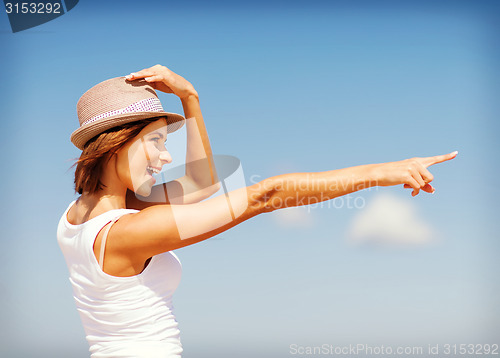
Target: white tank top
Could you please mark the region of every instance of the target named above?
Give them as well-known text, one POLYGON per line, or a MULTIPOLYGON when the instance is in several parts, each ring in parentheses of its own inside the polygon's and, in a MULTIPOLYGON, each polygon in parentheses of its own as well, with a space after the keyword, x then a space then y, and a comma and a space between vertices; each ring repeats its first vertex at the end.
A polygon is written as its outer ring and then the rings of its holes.
POLYGON ((173 313, 172 296, 179 284, 182 272, 180 261, 173 252, 166 252, 152 257, 150 263, 140 274, 129 277, 115 277, 102 271, 94 254, 93 247, 96 236, 103 227, 114 219, 138 211, 127 209, 118 209, 109 211, 79 225, 70 224, 67 219, 67 213, 74 202, 72 202, 64 213, 58 225, 57 238, 69 270, 69 279, 73 288, 75 302, 83 324, 92 358, 112 357, 116 358, 127 357, 162 358, 181 357, 182 349, 178 324, 173 313))

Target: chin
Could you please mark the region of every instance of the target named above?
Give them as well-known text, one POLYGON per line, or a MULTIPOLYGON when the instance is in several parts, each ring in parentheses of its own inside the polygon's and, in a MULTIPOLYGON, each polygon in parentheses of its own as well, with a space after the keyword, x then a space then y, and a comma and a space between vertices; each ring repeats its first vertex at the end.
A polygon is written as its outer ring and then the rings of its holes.
POLYGON ((151 193, 152 187, 152 183, 151 183, 148 181, 146 181, 134 189, 135 194, 144 197, 148 197, 151 193))

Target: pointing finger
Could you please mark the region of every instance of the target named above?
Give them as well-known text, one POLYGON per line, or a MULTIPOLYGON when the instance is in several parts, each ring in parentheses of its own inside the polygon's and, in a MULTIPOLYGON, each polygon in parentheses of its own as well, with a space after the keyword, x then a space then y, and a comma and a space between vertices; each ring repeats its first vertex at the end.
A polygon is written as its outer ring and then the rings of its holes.
POLYGON ((432 165, 444 162, 452 159, 455 158, 458 153, 458 151, 454 151, 454 152, 448 154, 435 156, 431 157, 422 158, 421 160, 421 164, 426 168, 432 165))

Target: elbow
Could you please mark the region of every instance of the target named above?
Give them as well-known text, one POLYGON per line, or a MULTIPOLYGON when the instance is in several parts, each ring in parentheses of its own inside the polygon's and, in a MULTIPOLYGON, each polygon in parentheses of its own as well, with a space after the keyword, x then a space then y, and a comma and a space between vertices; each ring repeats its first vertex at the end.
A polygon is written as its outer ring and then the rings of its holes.
POLYGON ((212 194, 213 194, 220 190, 222 186, 220 182, 221 181, 217 181, 216 183, 210 186, 211 190, 213 191, 212 194))
POLYGON ((220 182, 204 187, 200 187, 193 193, 189 195, 191 195, 196 197, 196 199, 191 198, 191 200, 186 200, 189 202, 199 202, 206 199, 210 197, 219 191, 222 186, 220 182))

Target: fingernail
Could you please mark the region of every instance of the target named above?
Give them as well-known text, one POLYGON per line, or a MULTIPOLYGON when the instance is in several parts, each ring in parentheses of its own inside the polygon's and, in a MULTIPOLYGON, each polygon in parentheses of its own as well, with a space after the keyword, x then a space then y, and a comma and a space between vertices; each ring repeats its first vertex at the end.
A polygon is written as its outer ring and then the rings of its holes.
POLYGON ((450 154, 454 155, 457 155, 458 153, 458 151, 455 151, 450 154))
POLYGON ((434 190, 430 193, 433 194, 435 193, 435 190, 434 190))

